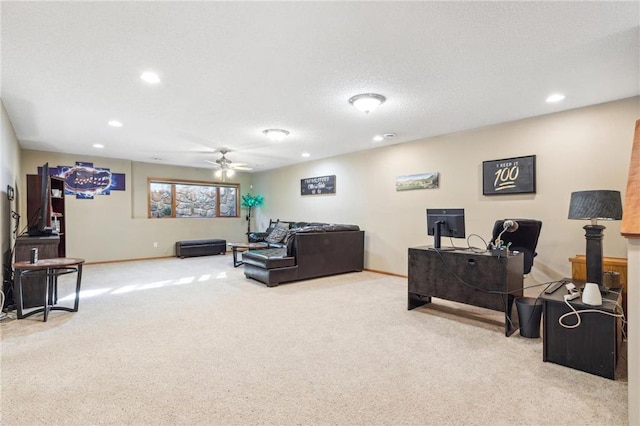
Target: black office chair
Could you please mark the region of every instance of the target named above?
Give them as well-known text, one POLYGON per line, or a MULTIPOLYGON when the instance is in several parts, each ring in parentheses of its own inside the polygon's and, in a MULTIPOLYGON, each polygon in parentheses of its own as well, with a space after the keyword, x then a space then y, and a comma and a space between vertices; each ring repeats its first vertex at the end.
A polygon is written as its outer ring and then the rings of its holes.
POLYGON ((531 270, 534 261, 534 257, 537 256, 536 248, 541 230, 542 222, 537 220, 529 219, 503 219, 496 221, 493 228, 492 239, 490 245, 494 243, 499 236, 505 246, 509 244, 509 250, 522 252, 524 255, 524 274, 528 274, 531 270), (510 220, 517 222, 518 226, 516 230, 512 232, 505 231, 504 222, 510 220))

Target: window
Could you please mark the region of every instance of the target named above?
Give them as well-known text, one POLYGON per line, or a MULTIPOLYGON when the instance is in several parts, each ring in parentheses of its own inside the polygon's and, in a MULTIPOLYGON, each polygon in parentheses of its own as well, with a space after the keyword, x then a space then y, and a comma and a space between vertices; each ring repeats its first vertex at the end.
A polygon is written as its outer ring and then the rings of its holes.
POLYGON ((225 217, 238 217, 239 205, 238 193, 239 189, 239 184, 214 184, 207 182, 152 178, 148 178, 149 203, 148 218, 202 218, 225 217))

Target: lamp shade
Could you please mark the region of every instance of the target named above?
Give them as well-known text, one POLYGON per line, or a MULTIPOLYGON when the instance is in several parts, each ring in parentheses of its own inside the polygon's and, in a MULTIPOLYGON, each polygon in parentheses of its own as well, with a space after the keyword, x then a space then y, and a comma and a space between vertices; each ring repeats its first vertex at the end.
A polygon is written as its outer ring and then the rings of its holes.
POLYGON ((618 220, 622 219, 622 211, 621 196, 619 191, 607 190, 590 190, 573 192, 572 191, 569 209, 568 219, 590 220, 594 219, 607 220, 618 220))

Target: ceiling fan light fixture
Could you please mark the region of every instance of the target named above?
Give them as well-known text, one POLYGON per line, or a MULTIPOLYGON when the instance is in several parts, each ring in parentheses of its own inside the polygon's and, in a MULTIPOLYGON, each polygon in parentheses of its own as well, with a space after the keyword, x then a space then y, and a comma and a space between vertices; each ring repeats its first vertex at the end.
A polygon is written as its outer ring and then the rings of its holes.
POLYGON ((383 95, 371 93, 370 93, 356 95, 349 99, 349 103, 350 103, 358 110, 368 114, 370 112, 374 110, 387 100, 383 95))
POLYGON ((279 142, 285 139, 290 133, 289 131, 282 129, 264 129, 263 134, 273 141, 278 142, 279 142))

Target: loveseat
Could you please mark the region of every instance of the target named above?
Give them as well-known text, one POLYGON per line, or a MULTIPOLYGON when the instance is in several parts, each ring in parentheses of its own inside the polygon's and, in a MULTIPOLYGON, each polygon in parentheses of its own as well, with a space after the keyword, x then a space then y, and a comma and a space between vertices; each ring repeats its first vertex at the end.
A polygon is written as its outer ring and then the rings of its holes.
POLYGON ((364 263, 364 232, 356 225, 313 223, 287 229, 285 238, 279 243, 270 243, 269 248, 245 252, 243 256, 245 276, 261 282, 270 287, 283 283, 349 272, 362 271, 364 263))

